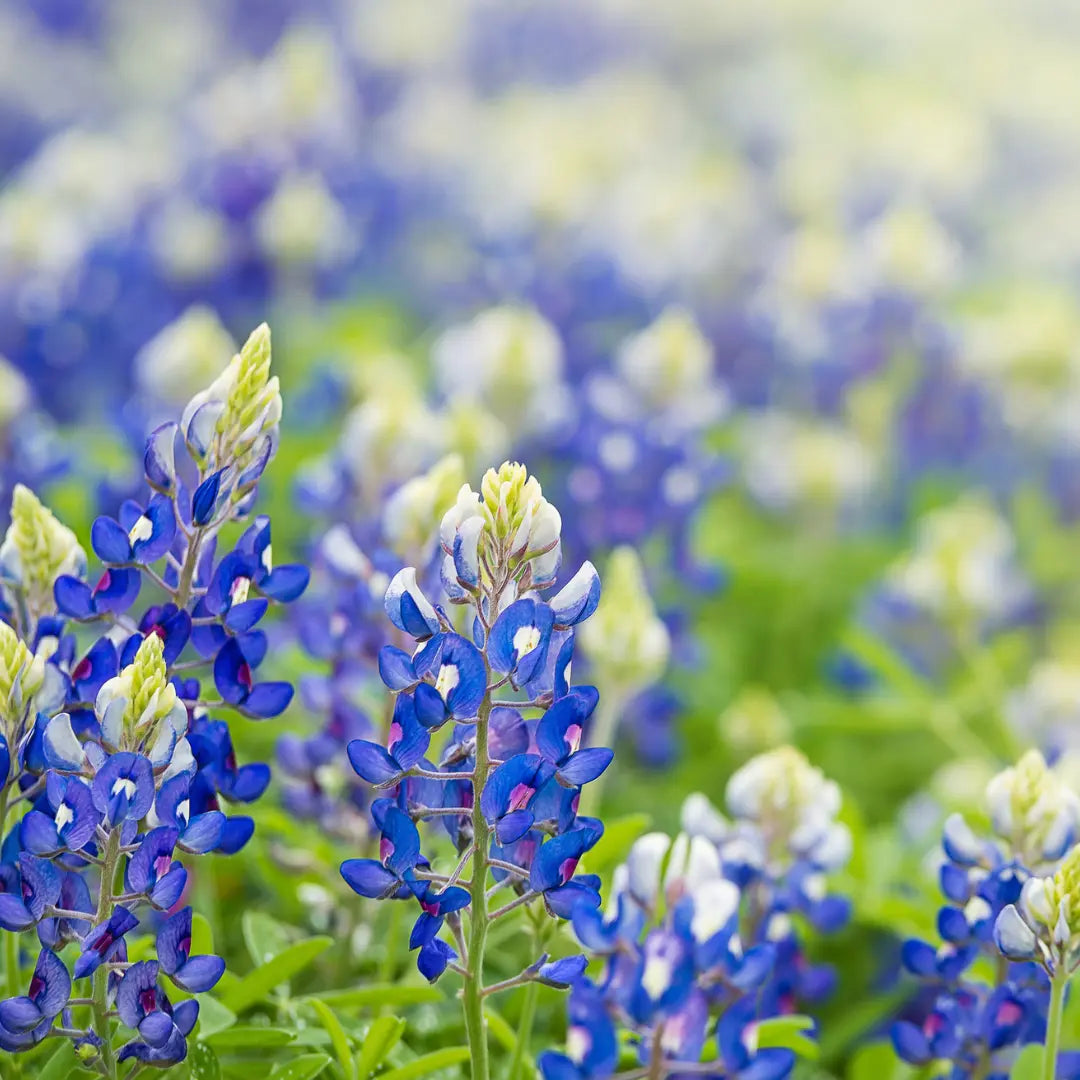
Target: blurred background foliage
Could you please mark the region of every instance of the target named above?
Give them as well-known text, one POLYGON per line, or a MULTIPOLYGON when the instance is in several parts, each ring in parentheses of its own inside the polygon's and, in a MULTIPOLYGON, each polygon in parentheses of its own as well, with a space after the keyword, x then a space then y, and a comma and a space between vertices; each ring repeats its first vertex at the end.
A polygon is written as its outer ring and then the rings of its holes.
MULTIPOLYGON (((675 513, 652 489, 636 496, 653 526, 633 537, 676 642, 666 684, 679 695, 672 745, 659 763, 623 744, 605 799, 610 836, 589 864, 609 871, 645 827, 676 829, 685 794, 701 790, 719 803, 727 777, 752 754, 790 740, 842 787, 856 852, 842 883, 856 901, 853 926, 820 950, 840 971, 839 989, 821 1016, 822 1059, 807 1075, 904 1076, 880 1040, 880 1024, 905 998, 895 970, 898 938, 933 931, 936 828, 949 808, 978 813, 985 779, 1030 744, 1067 757, 1080 741, 1080 598, 1076 573, 1080 396, 1079 10, 1058 0, 894 4, 780 0, 759 3, 477 0, 381 2, 198 0, 165 8, 135 0, 10 0, 0 8, 0 395, 5 485, 28 478, 78 533, 132 484, 131 452, 148 424, 209 380, 250 326, 267 317, 286 403, 281 448, 261 488, 281 558, 307 555, 330 519, 296 494, 314 463, 337 454, 354 409, 406 384, 404 404, 353 467, 374 469, 379 497, 440 454, 490 445, 475 429, 418 450, 415 428, 475 387, 432 375, 430 357, 444 331, 499 303, 535 307, 562 343, 558 373, 536 375, 511 352, 499 361, 538 402, 557 384, 580 406, 622 342, 676 304, 700 326, 727 409, 696 429, 663 431, 723 463, 723 482, 708 487, 688 521, 694 563, 717 571, 706 586, 675 558, 660 525, 675 513), (975 498, 980 506, 953 547, 927 540, 924 523, 975 498), (200 317, 171 342, 159 336, 195 306, 200 317)), ((297 1051, 332 1052, 333 1034, 304 995, 318 989, 351 1038, 409 1005, 406 1035, 385 1031, 391 1065, 463 1040, 444 993, 407 976, 398 912, 360 903, 339 880, 337 864, 369 838, 334 835, 285 811, 272 792, 254 808, 257 838, 240 856, 199 867, 197 901, 233 974, 315 932, 335 943, 249 1008, 293 1026, 297 1051)), ((547 487, 563 488, 587 437, 491 439, 498 454, 520 450, 547 487)), ((281 719, 232 724, 240 759, 273 761, 279 736, 320 725, 299 701, 281 719)), ((243 1024, 213 1041, 226 1075, 247 1075, 260 1045, 243 1024)), ((319 668, 284 631, 272 664, 292 679, 319 668)), ((534 1046, 557 1042, 563 1021, 554 991, 544 991, 534 1046)), ((354 507, 353 521, 378 517, 378 497, 354 507)), ((598 560, 623 537, 599 538, 586 552, 598 560)))

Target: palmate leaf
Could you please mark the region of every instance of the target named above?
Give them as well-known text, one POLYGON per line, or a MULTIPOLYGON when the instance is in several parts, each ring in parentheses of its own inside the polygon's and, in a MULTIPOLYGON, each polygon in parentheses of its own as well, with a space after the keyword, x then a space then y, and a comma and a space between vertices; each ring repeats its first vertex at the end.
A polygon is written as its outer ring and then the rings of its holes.
POLYGON ((365 1080, 377 1070, 399 1041, 405 1029, 405 1021, 391 1016, 382 1016, 374 1020, 365 1037, 355 1061, 355 1076, 360 1080, 365 1080))
POLYGON ((316 937, 290 945, 268 962, 230 985, 219 997, 220 1002, 235 1013, 240 1013, 263 1000, 277 987, 291 978, 308 966, 334 942, 328 937, 316 937))
POLYGON ((819 1053, 818 1043, 806 1033, 814 1029, 814 1020, 810 1017, 800 1014, 769 1018, 762 1021, 756 1027, 758 1049, 780 1048, 792 1050, 800 1057, 810 1060, 815 1060, 819 1053))

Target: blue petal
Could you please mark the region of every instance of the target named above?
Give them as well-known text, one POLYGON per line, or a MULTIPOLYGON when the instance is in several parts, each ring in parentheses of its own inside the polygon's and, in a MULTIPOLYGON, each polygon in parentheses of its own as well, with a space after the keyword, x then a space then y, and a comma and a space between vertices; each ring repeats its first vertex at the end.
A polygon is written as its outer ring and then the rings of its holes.
POLYGON ((53 588, 53 593, 57 608, 63 614, 74 619, 87 619, 95 614, 91 589, 86 583, 71 575, 62 575, 56 579, 53 588))
POLYGON ((395 760, 378 744, 363 740, 353 740, 348 744, 347 752, 350 763, 358 776, 372 784, 378 786, 391 782, 400 775, 402 771, 395 760))
POLYGON ((196 490, 192 498, 192 518, 193 524, 200 527, 208 524, 213 518, 220 488, 223 470, 219 470, 202 482, 196 490))
POLYGON ((108 564, 122 564, 130 561, 132 553, 127 534, 119 522, 109 517, 101 516, 96 519, 91 528, 91 544, 95 552, 102 561, 108 564))
POLYGON ((380 676, 387 687, 395 691, 407 690, 418 682, 418 677, 414 668, 412 658, 402 650, 390 645, 385 645, 379 650, 378 663, 380 676))
POLYGON ((354 892, 367 898, 378 899, 397 888, 399 880, 378 861, 370 859, 352 859, 342 862, 340 870, 342 877, 354 892))
POLYGON ((310 577, 310 571, 303 565, 296 564, 277 567, 258 584, 259 591, 278 601, 287 603, 295 600, 306 590, 310 577))
POLYGON ((594 780, 604 772, 613 759, 614 753, 611 749, 597 747, 580 751, 572 755, 569 760, 558 769, 557 774, 562 784, 573 787, 579 787, 594 780))

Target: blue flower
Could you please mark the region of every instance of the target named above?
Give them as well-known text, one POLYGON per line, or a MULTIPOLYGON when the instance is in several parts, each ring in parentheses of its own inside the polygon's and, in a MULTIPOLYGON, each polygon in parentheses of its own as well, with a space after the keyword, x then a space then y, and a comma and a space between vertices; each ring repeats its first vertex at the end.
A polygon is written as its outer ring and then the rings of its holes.
POLYGON ((555 628, 566 629, 584 621, 595 612, 599 604, 601 585, 599 575, 591 562, 585 561, 574 576, 550 601, 555 628))
POLYGON ((436 675, 434 685, 425 682, 418 684, 414 693, 417 718, 426 728, 437 728, 450 719, 465 720, 475 716, 487 690, 487 672, 483 657, 477 648, 460 635, 448 633, 443 636, 436 661, 432 665, 436 675))
POLYGON ((553 766, 560 783, 567 787, 579 787, 597 778, 613 760, 613 750, 601 747, 580 749, 585 727, 597 704, 599 696, 593 687, 577 687, 555 702, 538 723, 536 737, 537 747, 546 760, 553 766))
POLYGON ((50 1023, 67 1004, 71 988, 71 978, 63 961, 51 950, 44 948, 40 950, 27 995, 0 1000, 0 1027, 9 1032, 23 1034, 50 1023))
POLYGON ((181 863, 172 857, 179 837, 179 830, 169 826, 160 826, 140 835, 138 849, 129 857, 124 876, 126 892, 131 895, 145 896, 152 905, 161 910, 167 910, 177 902, 187 881, 187 872, 181 863))
POLYGON ((531 599, 523 599, 514 602, 499 615, 491 629, 488 645, 488 659, 493 670, 509 676, 512 686, 527 685, 544 669, 554 621, 554 616, 551 607, 545 603, 531 599))
POLYGON ((127 1026, 138 1031, 140 1038, 123 1046, 116 1057, 120 1061, 132 1058, 150 1064, 162 1066, 183 1061, 187 1053, 186 1037, 194 1026, 199 1010, 198 1002, 191 1000, 182 1002, 174 1010, 166 996, 157 985, 159 966, 157 961, 142 961, 134 964, 125 971, 116 990, 116 1008, 121 1021, 127 1026))
POLYGON ((46 791, 43 805, 48 811, 36 808, 28 813, 20 824, 20 835, 23 846, 29 851, 41 856, 52 856, 65 849, 74 852, 80 851, 93 836, 100 820, 100 814, 95 807, 90 787, 79 777, 64 777, 50 771, 46 776, 46 791))
POLYGON ((137 925, 139 920, 130 910, 122 906, 117 906, 108 920, 93 927, 82 940, 82 950, 74 965, 73 972, 74 978, 79 979, 92 974, 101 964, 118 956, 125 947, 124 936, 137 925))
POLYGON ((218 982, 225 969, 224 959, 215 955, 190 956, 192 932, 192 908, 185 907, 163 923, 157 934, 156 947, 160 967, 181 989, 194 994, 208 991, 218 982))
POLYGON ((130 500, 122 504, 118 520, 102 515, 96 519, 91 530, 91 543, 96 554, 107 566, 121 566, 133 563, 144 564, 154 563, 169 551, 176 533, 176 523, 171 499, 156 493, 149 501, 145 509, 130 500))
POLYGON ((111 827, 128 820, 137 821, 146 815, 154 801, 154 789, 153 770, 150 760, 145 755, 122 751, 109 756, 94 778, 91 789, 94 806, 111 827))
POLYGON ((579 826, 567 833, 553 837, 542 844, 532 864, 529 879, 529 888, 543 894, 545 905, 554 917, 569 919, 578 905, 599 906, 599 878, 594 875, 575 876, 578 861, 600 838, 603 829, 599 824, 579 819, 579 826))
POLYGON ((157 819, 162 823, 178 830, 176 845, 189 853, 203 854, 218 847, 223 836, 226 824, 226 816, 218 810, 206 810, 200 813, 193 813, 191 805, 192 778, 182 774, 173 777, 162 784, 157 794, 155 808, 157 819))
POLYGON ((71 575, 58 576, 54 585, 54 599, 61 614, 80 621, 88 621, 107 614, 121 614, 129 609, 138 597, 142 582, 141 574, 136 569, 106 568, 95 586, 91 587, 85 582, 71 575))
POLYGON ((729 1070, 748 1080, 780 1080, 790 1074, 795 1064, 795 1054, 789 1050, 779 1049, 757 1049, 754 1037, 754 1009, 752 1000, 744 1000, 729 1006, 717 1024, 716 1038, 720 1059, 729 1070))
POLYGON ((552 766, 538 754, 518 754, 499 765, 491 774, 481 796, 481 808, 486 819, 495 826, 497 839, 500 844, 510 844, 517 840, 531 828, 535 819, 529 807, 537 793, 552 775, 552 766))
POLYGON ((377 744, 366 740, 353 740, 348 745, 347 752, 350 763, 357 775, 376 786, 385 786, 396 782, 425 756, 430 742, 430 734, 417 718, 413 696, 402 692, 396 699, 385 750, 377 744))
POLYGON ((445 971, 450 961, 456 959, 458 954, 449 944, 438 938, 434 938, 421 946, 417 959, 417 967, 420 972, 429 982, 433 983, 438 980, 445 971))
POLYGON ((18 855, 16 884, 17 892, 0 892, 0 927, 9 931, 19 931, 29 929, 43 918, 48 907, 55 904, 58 898, 61 884, 60 873, 51 862, 28 853, 18 855))
POLYGON ((420 641, 425 640, 440 630, 440 620, 436 610, 416 583, 416 568, 406 567, 398 572, 388 586, 384 602, 385 611, 391 622, 399 629, 420 641))
POLYGON ((251 633, 239 638, 230 638, 217 654, 213 670, 215 684, 223 699, 245 715, 260 719, 277 716, 287 708, 292 699, 294 691, 292 685, 286 682, 266 682, 255 685, 252 672, 263 659, 266 649, 266 638, 260 633, 251 633))
POLYGON ((568 1019, 567 1043, 571 1050, 570 1056, 546 1050, 536 1061, 545 1080, 601 1080, 612 1075, 618 1060, 618 1047, 615 1025, 608 1015, 600 991, 589 984, 579 984, 572 989, 567 1007, 568 1019))
POLYGON ((408 815, 396 807, 387 807, 381 822, 380 860, 366 859, 350 859, 343 862, 340 871, 347 884, 359 895, 370 898, 407 897, 412 894, 406 883, 407 872, 415 868, 421 861, 419 832, 408 815))

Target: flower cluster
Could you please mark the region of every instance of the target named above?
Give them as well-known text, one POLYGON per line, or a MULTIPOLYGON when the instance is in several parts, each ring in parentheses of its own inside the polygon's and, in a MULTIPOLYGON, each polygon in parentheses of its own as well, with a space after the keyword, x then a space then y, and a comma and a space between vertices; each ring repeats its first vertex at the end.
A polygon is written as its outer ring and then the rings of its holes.
POLYGON ((579 979, 571 995, 566 1053, 547 1052, 539 1059, 546 1080, 581 1080, 612 1075, 619 1060, 617 1028, 624 1028, 637 1061, 651 1076, 736 1074, 767 1078, 786 1077, 795 1061, 788 1049, 758 1049, 755 1025, 764 1018, 794 1012, 797 1002, 819 998, 829 987, 829 971, 808 965, 791 918, 799 913, 824 932, 836 929, 847 916, 846 901, 826 894, 825 873, 843 864, 849 847, 845 828, 834 820, 839 792, 796 751, 786 748, 752 760, 729 780, 727 803, 736 820, 728 822, 700 795, 691 796, 683 810, 684 832, 674 840, 661 832, 641 836, 617 871, 606 913, 582 906, 573 913, 573 928, 582 945, 605 962, 600 980, 579 979), (702 1056, 711 1037, 716 1051, 702 1056))
MULTIPOLYGON (((603 833, 601 822, 576 814, 582 787, 600 775, 613 759, 611 750, 589 745, 590 721, 599 699, 594 688, 569 685, 575 628, 597 609, 600 580, 588 562, 548 601, 540 597, 557 579, 561 563, 560 516, 522 464, 506 464, 485 474, 479 493, 465 484, 441 521, 442 585, 448 600, 461 608, 467 632, 459 633, 446 609, 426 595, 412 566, 397 573, 386 590, 385 610, 394 626, 416 642, 411 652, 387 644, 378 655, 382 679, 396 697, 385 744, 359 739, 348 744, 349 759, 358 776, 383 791, 370 808, 380 837, 378 858, 349 859, 340 867, 347 884, 361 896, 416 902, 420 910, 409 940, 422 974, 434 981, 451 965, 464 978, 466 1019, 473 1056, 486 1053, 480 1004, 484 993, 484 950, 488 924, 539 900, 551 915, 567 919, 578 905, 598 906, 598 878, 576 873, 579 861, 603 833), (449 873, 438 872, 422 850, 417 822, 429 825, 427 844, 448 837, 458 855, 449 873), (499 907, 491 904, 502 892, 510 897, 499 907), (453 944, 440 935, 448 928, 453 944)), ((549 962, 542 956, 518 978, 565 982, 565 970, 583 967, 577 960, 549 962)))
MULTIPOLYGON (((922 1014, 893 1024, 891 1036, 898 1055, 918 1066, 936 1059, 950 1060, 956 1076, 1005 1076, 1021 1045, 1045 1040, 1051 982, 1036 960, 1036 934, 1019 912, 1036 921, 1049 946, 1057 913, 1038 901, 1047 893, 1041 875, 1056 868, 1077 837, 1080 826, 1080 801, 1036 751, 1030 751, 1016 764, 992 778, 985 791, 993 836, 979 836, 959 813, 945 820, 940 885, 947 902, 938 912, 939 947, 914 938, 904 943, 902 957, 906 969, 926 982, 933 993, 915 1006, 922 1014), (992 979, 980 974, 981 958, 992 959, 992 979), (1030 908, 1023 897, 1037 901, 1030 908)), ((1067 872, 1071 859, 1062 864, 1059 873, 1067 872)))
POLYGON ((94 584, 87 582, 87 557, 75 536, 26 488, 15 489, 10 526, 0 552, 5 621, 0 623, 0 827, 5 833, 0 869, 0 926, 8 935, 35 932, 40 948, 27 994, 0 1001, 0 1048, 21 1052, 54 1035, 72 1038, 81 1063, 113 1078, 120 1060, 163 1066, 182 1060, 199 1010, 195 1000, 169 1001, 164 979, 187 996, 207 990, 221 978, 225 963, 215 955, 192 955, 192 909, 178 906, 188 881, 187 856, 237 852, 253 834, 252 819, 224 812, 222 802, 250 802, 265 790, 270 772, 264 764, 237 765, 227 723, 209 712, 226 706, 253 718, 280 714, 293 694, 289 683, 255 682, 252 674, 267 653, 267 635, 257 627, 272 601, 294 600, 307 584, 306 568, 272 564, 269 519, 257 516, 229 551, 217 555, 218 533, 250 516, 259 479, 274 451, 281 406, 276 380, 270 376, 270 333, 262 326, 209 389, 193 398, 178 429, 186 456, 177 455, 178 424, 165 424, 149 436, 143 461, 150 497, 95 520, 89 539, 104 568, 94 584), (128 962, 128 939, 142 920, 156 931, 156 959, 128 962), (132 1031, 127 1043, 114 1052, 112 1019, 132 1031), (203 697, 198 672, 210 672, 219 698, 203 697), (138 616, 131 612, 146 585, 156 595, 138 616), (88 993, 73 996, 73 985, 89 979, 88 993))

